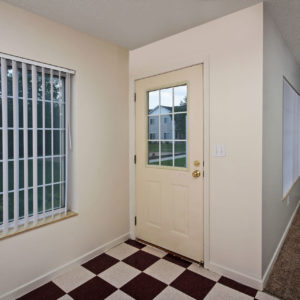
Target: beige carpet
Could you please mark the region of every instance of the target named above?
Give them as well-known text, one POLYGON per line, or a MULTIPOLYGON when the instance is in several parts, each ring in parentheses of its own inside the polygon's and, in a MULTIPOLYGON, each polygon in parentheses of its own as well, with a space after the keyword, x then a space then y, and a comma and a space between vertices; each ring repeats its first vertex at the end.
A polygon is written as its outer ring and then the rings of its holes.
POLYGON ((265 289, 266 292, 285 300, 300 300, 300 208, 299 208, 294 219, 276 262, 273 268, 265 289))

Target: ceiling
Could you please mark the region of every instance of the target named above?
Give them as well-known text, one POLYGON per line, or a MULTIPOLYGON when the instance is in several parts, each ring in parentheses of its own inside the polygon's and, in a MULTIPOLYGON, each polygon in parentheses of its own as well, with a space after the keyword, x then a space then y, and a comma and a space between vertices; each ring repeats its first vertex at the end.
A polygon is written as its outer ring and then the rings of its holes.
MULTIPOLYGON (((225 15, 256 4, 263 0, 3 0, 6 2, 20 7, 45 17, 72 27, 81 31, 106 40, 129 49, 134 49, 212 20, 225 15)), ((273 17, 290 48, 300 63, 300 0, 264 0, 268 9, 273 17)))

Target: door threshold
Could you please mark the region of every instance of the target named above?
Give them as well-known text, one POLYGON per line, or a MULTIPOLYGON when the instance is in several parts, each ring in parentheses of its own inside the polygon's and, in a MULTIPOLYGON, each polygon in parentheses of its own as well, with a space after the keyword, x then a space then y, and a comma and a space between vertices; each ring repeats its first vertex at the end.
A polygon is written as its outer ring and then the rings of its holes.
POLYGON ((147 245, 151 246, 160 250, 162 250, 173 256, 177 257, 184 260, 188 261, 192 263, 196 263, 200 265, 202 267, 204 267, 204 262, 203 260, 201 261, 200 262, 184 256, 169 250, 164 248, 151 243, 138 238, 136 238, 136 240, 147 245))

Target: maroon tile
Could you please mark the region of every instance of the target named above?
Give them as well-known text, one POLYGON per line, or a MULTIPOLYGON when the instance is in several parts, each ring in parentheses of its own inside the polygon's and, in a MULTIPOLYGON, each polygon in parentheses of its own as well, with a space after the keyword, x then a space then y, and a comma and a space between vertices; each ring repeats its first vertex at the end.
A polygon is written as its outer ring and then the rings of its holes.
POLYGON ((175 279, 170 285, 175 288, 188 295, 197 299, 204 299, 204 298, 209 292, 213 287, 215 284, 215 282, 209 279, 188 270, 185 270, 182 274, 175 279))
POLYGON ((78 300, 87 300, 85 299, 93 300, 104 299, 114 292, 117 289, 113 286, 107 282, 98 277, 94 277, 94 278, 88 281, 82 285, 78 287, 72 291, 68 293, 73 299, 78 300))
POLYGON ((141 249, 145 247, 146 245, 139 242, 138 241, 129 239, 129 240, 126 241, 125 243, 126 243, 139 249, 141 249))
POLYGON ((237 290, 241 292, 249 295, 253 297, 255 297, 257 292, 257 290, 255 289, 242 284, 228 278, 222 276, 219 280, 218 282, 231 288, 237 290))
POLYGON ((192 263, 190 262, 173 255, 169 254, 168 254, 162 258, 176 264, 185 268, 188 268, 192 263))
POLYGON ((52 282, 50 282, 38 288, 23 296, 17 299, 36 300, 41 300, 43 299, 48 300, 57 299, 67 294, 52 282))
POLYGON ((139 299, 144 300, 152 299, 160 293, 167 285, 164 283, 144 273, 141 273, 122 287, 121 290, 129 295, 135 299, 139 299))
POLYGON ((123 261, 131 266, 136 268, 142 271, 144 270, 157 261, 159 258, 151 254, 147 253, 143 251, 139 251, 124 259, 123 261))
POLYGON ((120 261, 104 253, 96 257, 84 264, 82 266, 89 270, 97 275, 98 274, 109 268, 118 262, 120 261))

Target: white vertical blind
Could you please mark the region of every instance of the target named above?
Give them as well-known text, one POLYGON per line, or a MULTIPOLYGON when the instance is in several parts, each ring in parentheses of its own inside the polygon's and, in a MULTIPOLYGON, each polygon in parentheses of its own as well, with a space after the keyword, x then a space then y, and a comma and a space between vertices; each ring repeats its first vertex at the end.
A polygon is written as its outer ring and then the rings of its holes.
MULTIPOLYGON (((58 92, 58 96, 59 104, 58 102, 59 116, 59 128, 61 128, 62 122, 62 108, 63 106, 61 102, 62 102, 62 89, 61 76, 61 72, 59 72, 59 77, 58 92)), ((60 156, 58 160, 59 162, 59 176, 61 182, 62 180, 62 156, 60 156)), ((63 137, 61 130, 59 130, 59 143, 60 153, 63 153, 62 148, 62 135, 63 137)), ((59 206, 61 206, 62 202, 62 185, 59 185, 59 206)))
MULTIPOLYGON (((70 95, 71 91, 70 86, 70 74, 66 74, 66 83, 65 102, 65 113, 66 111, 65 118, 65 128, 66 126, 65 135, 65 151, 66 155, 65 160, 68 161, 69 145, 67 140, 71 140, 70 135, 70 95)), ((65 214, 67 213, 68 207, 68 165, 66 165, 65 168, 65 214)))
POLYGON ((46 69, 42 68, 42 130, 43 150, 43 176, 42 174, 43 180, 42 179, 43 185, 42 191, 43 195, 43 216, 45 219, 46 207, 46 190, 45 186, 46 172, 46 163, 45 154, 46 156, 45 148, 46 150, 45 143, 45 125, 46 121, 45 108, 45 99, 46 101, 45 94, 45 70, 46 69))
POLYGON ((32 65, 32 126, 33 128, 32 133, 33 147, 32 145, 33 157, 33 220, 34 224, 36 224, 38 220, 38 210, 37 179, 37 126, 37 73, 36 66, 32 65))
POLYGON ((298 179, 300 175, 300 135, 299 137, 300 132, 299 128, 300 124, 300 97, 296 90, 292 87, 288 81, 284 79, 283 84, 283 196, 286 197, 289 192, 294 184, 298 179))
POLYGON ((1 91, 2 121, 0 125, 2 148, 2 156, 0 160, 2 167, 1 179, 3 187, 0 191, 0 237, 13 230, 17 230, 20 225, 36 224, 41 219, 63 213, 67 213, 68 207, 67 203, 68 197, 67 191, 68 165, 68 142, 70 116, 69 112, 70 102, 70 84, 72 71, 47 65, 31 63, 27 60, 20 60, 0 53, 1 73, 1 91))
POLYGON ((8 133, 7 126, 8 128, 7 111, 7 64, 5 59, 1 58, 1 80, 2 102, 2 143, 3 151, 2 149, 3 163, 3 173, 2 177, 3 183, 3 204, 2 202, 3 208, 3 233, 6 234, 8 230, 8 133))
POLYGON ((14 125, 13 123, 14 131, 13 129, 14 135, 14 229, 17 229, 18 225, 19 215, 19 116, 18 83, 18 72, 17 63, 14 61, 12 61, 12 65, 13 93, 13 117, 14 125))
POLYGON ((23 140, 24 148, 23 146, 24 160, 24 226, 26 227, 28 224, 28 214, 29 216, 28 205, 28 86, 27 65, 24 63, 22 63, 22 75, 23 97, 23 140))
POLYGON ((53 159, 54 151, 54 138, 53 123, 54 125, 53 116, 53 110, 54 112, 53 105, 54 107, 53 98, 53 70, 50 70, 50 81, 51 105, 51 157, 51 166, 52 164, 51 171, 51 210, 52 218, 54 215, 54 196, 53 198, 54 192, 54 184, 53 186, 54 178, 54 157, 53 159))

